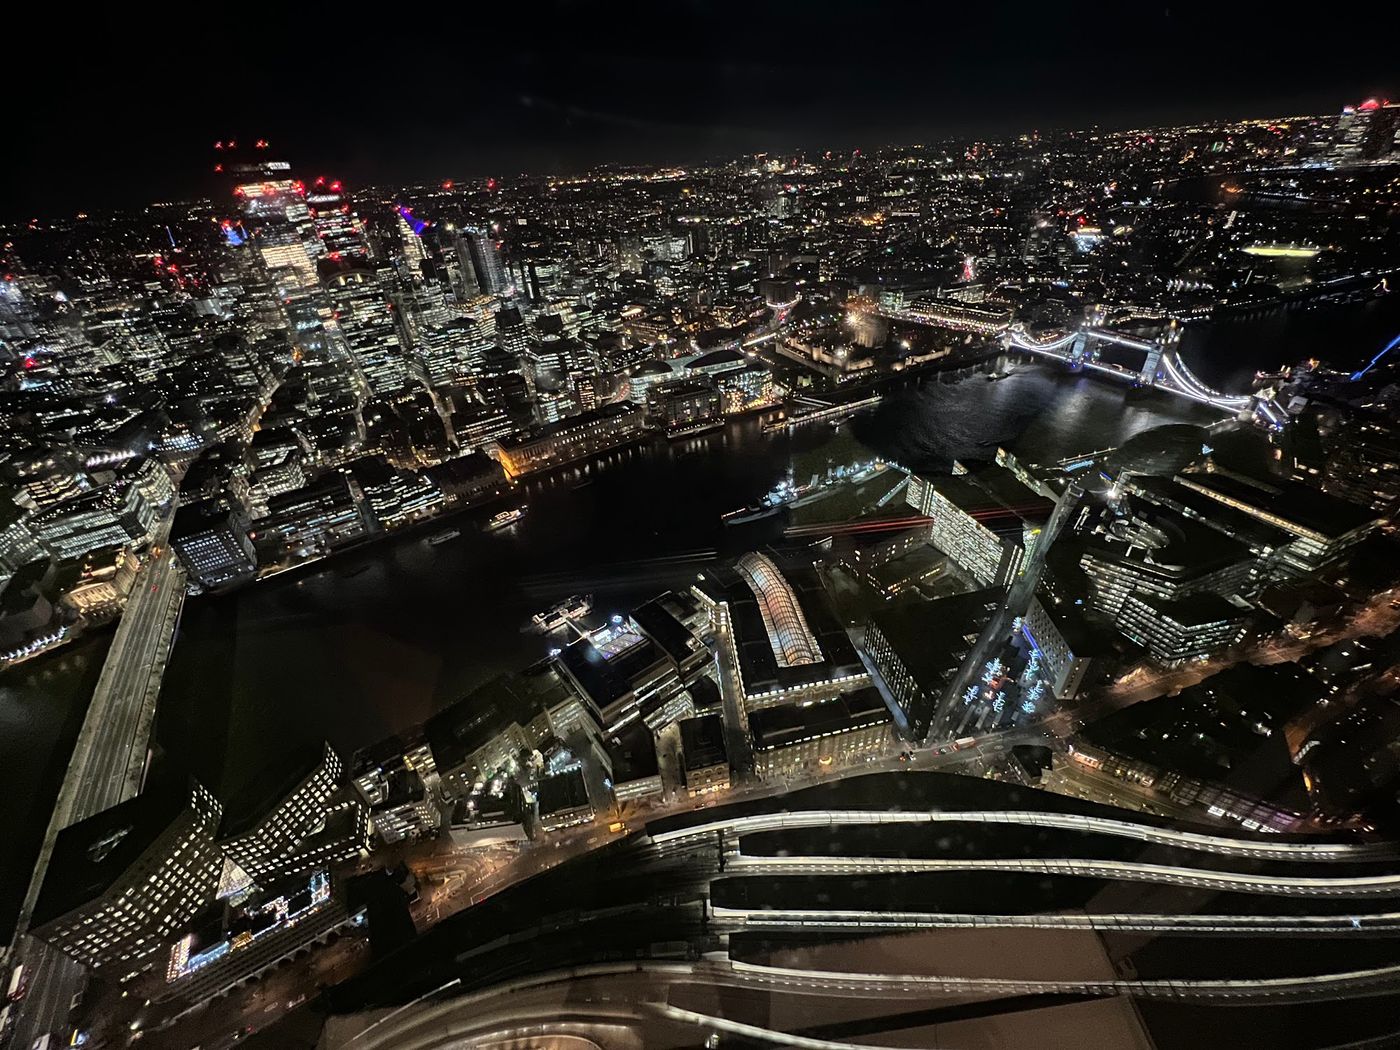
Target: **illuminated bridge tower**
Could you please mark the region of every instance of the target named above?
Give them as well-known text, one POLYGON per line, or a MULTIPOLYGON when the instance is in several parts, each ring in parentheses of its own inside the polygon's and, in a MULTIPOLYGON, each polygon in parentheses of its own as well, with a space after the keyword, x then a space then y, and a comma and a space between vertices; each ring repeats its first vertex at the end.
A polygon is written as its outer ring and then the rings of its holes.
POLYGON ((1077 371, 1082 368, 1084 360, 1089 354, 1088 344, 1089 340, 1087 332, 1082 328, 1077 332, 1069 349, 1068 362, 1071 369, 1077 371))
POLYGON ((1148 347, 1144 361, 1139 374, 1139 382, 1145 386, 1154 386, 1157 381, 1159 368, 1164 354, 1173 353, 1180 338, 1180 333, 1177 323, 1173 318, 1169 324, 1148 347))

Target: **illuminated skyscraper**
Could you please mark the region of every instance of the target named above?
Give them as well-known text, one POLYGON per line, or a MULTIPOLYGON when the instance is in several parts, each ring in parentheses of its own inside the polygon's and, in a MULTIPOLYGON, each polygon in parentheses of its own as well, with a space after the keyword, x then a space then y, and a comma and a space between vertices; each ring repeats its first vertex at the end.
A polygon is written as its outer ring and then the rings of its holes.
POLYGON ((526 356, 530 348, 528 328, 518 309, 512 306, 501 309, 496 316, 497 339, 501 350, 515 360, 520 361, 526 356))
POLYGON ((326 258, 331 261, 352 261, 368 259, 369 251, 361 221, 344 195, 342 182, 321 177, 316 179, 306 197, 306 204, 313 221, 315 233, 320 242, 326 258))
POLYGON ((473 276, 480 293, 498 295, 507 289, 508 283, 497 244, 486 228, 465 226, 457 230, 457 249, 463 273, 463 283, 468 284, 473 276))
POLYGON ((315 259, 323 253, 306 200, 305 184, 291 178, 290 167, 286 162, 267 158, 265 141, 259 140, 254 154, 236 160, 236 142, 216 143, 216 150, 230 158, 215 169, 235 180, 233 191, 241 206, 240 234, 228 228, 231 242, 235 236, 250 238, 269 271, 282 271, 278 276, 294 286, 308 287, 316 282, 315 259))
POLYGON ((425 224, 418 220, 405 208, 400 208, 397 225, 401 246, 402 260, 410 275, 416 277, 422 274, 422 264, 428 256, 421 239, 425 224))
POLYGON ((1341 164, 1388 160, 1400 154, 1400 103, 1382 99, 1370 98, 1355 106, 1345 106, 1339 119, 1329 158, 1332 163, 1341 164))
POLYGON ((361 268, 335 274, 329 278, 327 286, 336 325, 359 369, 370 393, 384 395, 398 392, 405 384, 405 359, 391 304, 386 294, 378 271, 361 268))
POLYGON ((453 246, 455 258, 456 284, 456 294, 461 302, 467 302, 481 296, 482 292, 472 257, 469 232, 460 228, 453 232, 453 246))

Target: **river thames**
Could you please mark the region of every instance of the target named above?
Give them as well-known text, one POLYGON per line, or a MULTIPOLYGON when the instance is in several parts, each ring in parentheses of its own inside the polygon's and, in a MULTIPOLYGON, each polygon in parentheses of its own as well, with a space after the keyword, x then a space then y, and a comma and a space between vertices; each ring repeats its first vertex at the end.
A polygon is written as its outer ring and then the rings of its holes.
POLYGON ((823 425, 767 435, 752 418, 687 441, 656 440, 520 485, 516 498, 528 505, 526 517, 509 529, 488 533, 479 526, 484 513, 450 520, 461 535, 434 546, 425 541, 434 528, 369 547, 237 593, 189 602, 162 694, 157 734, 168 752, 185 757, 197 775, 226 798, 237 793, 286 747, 327 739, 343 754, 418 723, 491 677, 546 656, 551 641, 521 629, 532 614, 573 593, 592 593, 599 613, 621 613, 664 589, 685 586, 709 563, 780 537, 782 518, 726 529, 720 515, 754 500, 790 472, 800 480, 833 465, 881 456, 916 469, 948 470, 953 460, 989 460, 999 444, 1043 460, 1112 445, 1143 429, 1168 422, 1212 420, 1218 416, 1180 399, 1125 402, 1124 390, 1092 379, 1056 375, 1047 367, 1021 364, 1010 378, 991 383, 980 373, 949 384, 933 378, 891 392, 881 406, 837 432, 823 425))
MULTIPOLYGON (((823 426, 770 435, 752 418, 686 441, 655 440, 518 486, 529 513, 510 529, 488 533, 480 525, 491 510, 455 517, 224 596, 194 598, 187 603, 160 699, 156 737, 163 751, 226 799, 242 792, 291 749, 328 739, 347 759, 355 749, 416 724, 491 677, 547 655, 548 640, 521 630, 531 614, 572 593, 593 593, 599 613, 622 612, 662 590, 686 585, 706 564, 778 538, 781 519, 725 529, 719 515, 754 500, 790 472, 800 480, 830 465, 881 456, 914 469, 947 470, 953 460, 990 460, 999 444, 1031 461, 1048 461, 1114 445, 1152 425, 1219 418, 1196 404, 1167 396, 1131 401, 1112 383, 1018 362, 1013 376, 993 383, 978 373, 949 383, 932 376, 890 392, 882 404, 836 432, 823 426), (449 527, 461 534, 434 546, 424 538, 449 527)), ((112 632, 108 631, 0 674, 1 775, 14 803, 5 809, 0 830, 10 845, 0 874, 0 927, 11 922, 112 632)), ((1198 374, 1238 390, 1249 372, 1314 354, 1346 363, 1365 360, 1400 318, 1400 300, 1188 328, 1182 348, 1198 374)))

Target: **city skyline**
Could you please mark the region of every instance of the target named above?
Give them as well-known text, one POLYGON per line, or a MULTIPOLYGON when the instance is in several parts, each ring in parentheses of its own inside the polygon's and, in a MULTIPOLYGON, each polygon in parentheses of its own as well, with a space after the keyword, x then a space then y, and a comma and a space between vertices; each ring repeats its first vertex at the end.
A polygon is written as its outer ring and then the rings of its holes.
MULTIPOLYGON (((1311 113, 1268 117, 1281 19, 1254 26, 1250 14, 907 14, 904 7, 730 12, 691 3, 630 25, 569 4, 500 12, 465 36, 426 14, 370 24, 346 13, 191 15, 160 34, 102 15, 106 55, 69 84, 115 78, 6 175, 37 201, 81 189, 175 200, 4 226, 0 267, 0 787, 22 803, 0 810, 1 1045, 167 1050, 457 1050, 539 1040, 605 1049, 746 1044, 1101 1045, 1176 1050, 1258 1042, 1289 1049, 1390 1040, 1400 996, 1400 102, 1367 87, 1361 43, 1291 79, 1311 113), (1150 128, 1049 130, 1044 114, 1161 112, 1150 128), (48 175, 84 122, 103 183, 48 175), (493 165, 530 154, 568 175, 513 177, 493 165)), ((61 103, 40 92, 23 132, 61 103)))
POLYGON ((436 12, 392 25, 385 54, 375 54, 366 37, 374 18, 359 23, 350 10, 331 16, 324 44, 310 27, 248 38, 190 13, 177 20, 125 15, 59 28, 38 12, 23 12, 17 38, 63 40, 65 64, 40 47, 15 56, 15 80, 60 78, 61 89, 32 93, 17 103, 8 140, 25 161, 0 175, 0 207, 7 222, 210 195, 204 151, 212 140, 265 136, 301 167, 334 172, 357 186, 575 172, 601 164, 694 164, 736 154, 881 147, 958 137, 995 138, 1034 131, 1165 126, 1207 120, 1337 113, 1342 101, 1400 94, 1388 71, 1383 39, 1344 19, 1309 26, 1307 54, 1290 65, 1294 26, 1247 10, 1186 5, 1151 11, 1085 3, 1054 11, 1030 4, 983 12, 880 3, 854 13, 826 3, 801 12, 731 4, 625 8, 603 23, 584 6, 546 3, 526 29, 508 11, 473 12, 471 19, 436 12))

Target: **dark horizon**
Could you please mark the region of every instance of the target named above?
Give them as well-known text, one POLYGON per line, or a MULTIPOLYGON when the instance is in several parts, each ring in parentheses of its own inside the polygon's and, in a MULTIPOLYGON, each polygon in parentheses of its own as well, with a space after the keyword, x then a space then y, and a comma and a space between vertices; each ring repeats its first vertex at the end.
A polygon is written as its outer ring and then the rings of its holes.
POLYGON ((1364 22, 1265 20, 1246 11, 1177 7, 1145 11, 1079 3, 1054 11, 1023 4, 985 12, 947 12, 891 3, 777 9, 691 2, 656 11, 639 4, 609 5, 605 19, 579 4, 558 2, 471 16, 425 12, 388 22, 360 7, 251 23, 190 13, 117 19, 102 13, 79 26, 22 25, 15 39, 37 42, 14 59, 10 144, 0 209, 12 221, 205 196, 217 140, 244 135, 263 137, 302 174, 329 174, 357 187, 503 175, 573 172, 600 164, 686 164, 758 151, 873 148, 953 137, 994 137, 1034 130, 1150 126, 1208 120, 1328 113, 1393 86, 1376 78, 1392 69, 1384 33, 1366 33, 1364 22))

